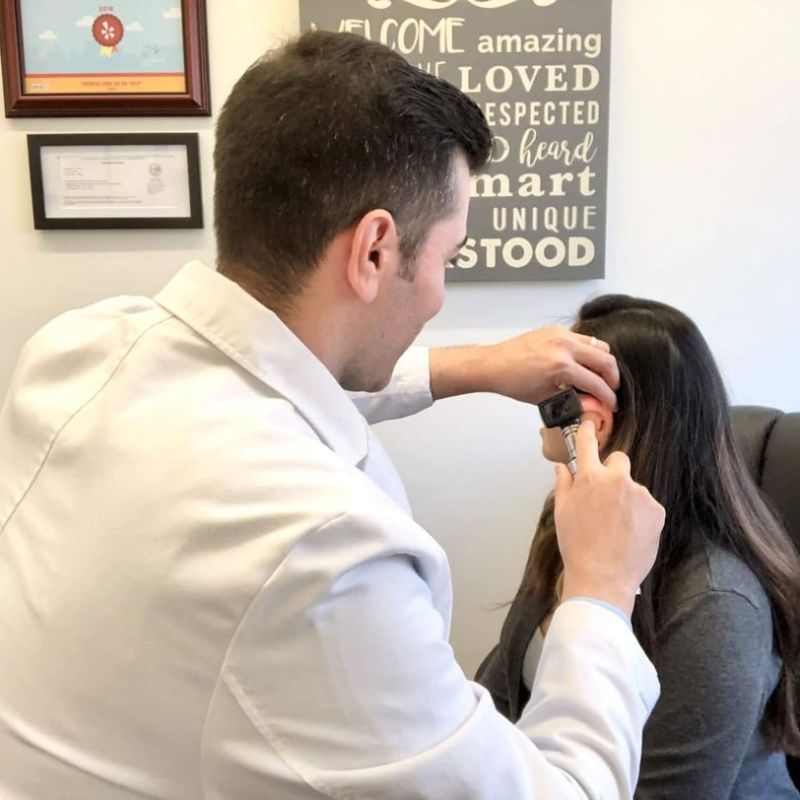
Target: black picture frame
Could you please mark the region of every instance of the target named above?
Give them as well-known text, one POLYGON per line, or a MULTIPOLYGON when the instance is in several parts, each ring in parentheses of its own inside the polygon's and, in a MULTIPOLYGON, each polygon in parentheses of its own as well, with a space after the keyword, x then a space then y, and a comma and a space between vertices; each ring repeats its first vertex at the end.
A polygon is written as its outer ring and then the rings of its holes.
POLYGON ((33 209, 34 227, 40 230, 65 229, 138 229, 203 228, 203 216, 199 153, 199 138, 196 132, 184 133, 98 133, 58 134, 29 134, 27 138, 33 209), (68 147, 94 146, 100 148, 110 146, 124 146, 128 148, 139 146, 150 147, 154 145, 185 145, 187 155, 187 178, 189 195, 189 216, 161 217, 128 216, 122 217, 53 217, 47 215, 42 166, 42 149, 49 146, 68 147))

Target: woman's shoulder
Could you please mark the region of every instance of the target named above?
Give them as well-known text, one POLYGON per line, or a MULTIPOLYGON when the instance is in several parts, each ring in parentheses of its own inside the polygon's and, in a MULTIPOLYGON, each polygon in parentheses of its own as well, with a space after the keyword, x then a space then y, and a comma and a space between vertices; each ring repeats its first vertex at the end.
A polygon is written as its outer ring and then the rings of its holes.
POLYGON ((700 666, 704 671, 713 671, 722 679, 734 663, 738 681, 748 671, 772 691, 781 664, 773 654, 773 622, 769 599, 757 576, 747 564, 735 554, 717 546, 707 546, 682 563, 669 578, 669 587, 659 604, 656 640, 662 651, 657 669, 684 671, 687 659, 693 662, 692 671, 700 666))
POLYGON ((708 596, 736 596, 771 619, 771 613, 768 597, 758 577, 742 558, 727 549, 707 542, 703 547, 688 558, 677 568, 674 575, 670 578, 667 596, 668 605, 672 607, 681 606, 708 596))

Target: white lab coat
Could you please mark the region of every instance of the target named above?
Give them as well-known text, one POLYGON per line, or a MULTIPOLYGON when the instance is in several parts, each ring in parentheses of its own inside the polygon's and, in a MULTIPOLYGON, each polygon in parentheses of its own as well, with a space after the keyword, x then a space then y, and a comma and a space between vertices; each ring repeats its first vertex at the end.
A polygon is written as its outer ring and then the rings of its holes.
MULTIPOLYGON (((233 283, 197 262, 186 266, 155 299, 123 297, 65 314, 46 326, 25 346, 0 418, 0 796, 5 800, 168 798, 243 800, 290 798, 492 800, 628 797, 635 785, 640 753, 640 731, 659 693, 655 674, 624 621, 594 603, 571 600, 554 614, 529 708, 516 728, 496 713, 486 691, 465 679, 448 644, 452 586, 444 551, 412 520, 400 479, 364 418, 327 371, 276 317, 233 283)), ((359 401, 369 415, 399 416, 430 405, 426 352, 411 351, 380 399, 359 401)))

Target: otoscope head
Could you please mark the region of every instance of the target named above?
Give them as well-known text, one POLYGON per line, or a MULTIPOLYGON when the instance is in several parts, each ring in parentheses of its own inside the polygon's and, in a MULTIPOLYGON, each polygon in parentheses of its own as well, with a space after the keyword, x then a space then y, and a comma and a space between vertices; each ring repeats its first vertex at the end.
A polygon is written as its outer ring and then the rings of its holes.
POLYGON ((550 428, 562 427, 580 422, 582 408, 578 393, 571 387, 539 403, 539 411, 545 427, 550 428))

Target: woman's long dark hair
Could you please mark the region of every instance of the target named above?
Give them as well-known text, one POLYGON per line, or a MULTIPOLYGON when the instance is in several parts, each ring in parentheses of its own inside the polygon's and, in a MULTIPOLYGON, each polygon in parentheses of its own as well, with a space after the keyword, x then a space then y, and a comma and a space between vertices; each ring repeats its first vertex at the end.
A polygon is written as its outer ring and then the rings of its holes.
MULTIPOLYGON (((618 361, 621 381, 613 430, 604 452, 622 450, 630 456, 632 477, 647 488, 668 511, 656 563, 643 585, 632 616, 637 637, 648 654, 654 653, 661 600, 674 570, 707 542, 717 545, 741 558, 759 579, 771 603, 775 650, 783 661, 779 682, 766 707, 761 726, 770 748, 800 755, 800 735, 797 687, 800 679, 800 554, 762 497, 734 445, 726 391, 711 352, 695 324, 683 313, 662 303, 620 295, 604 295, 582 306, 574 330, 607 341, 618 361)), ((555 604, 563 566, 557 546, 551 496, 545 504, 529 556, 520 592, 532 591, 548 604, 555 604)))

